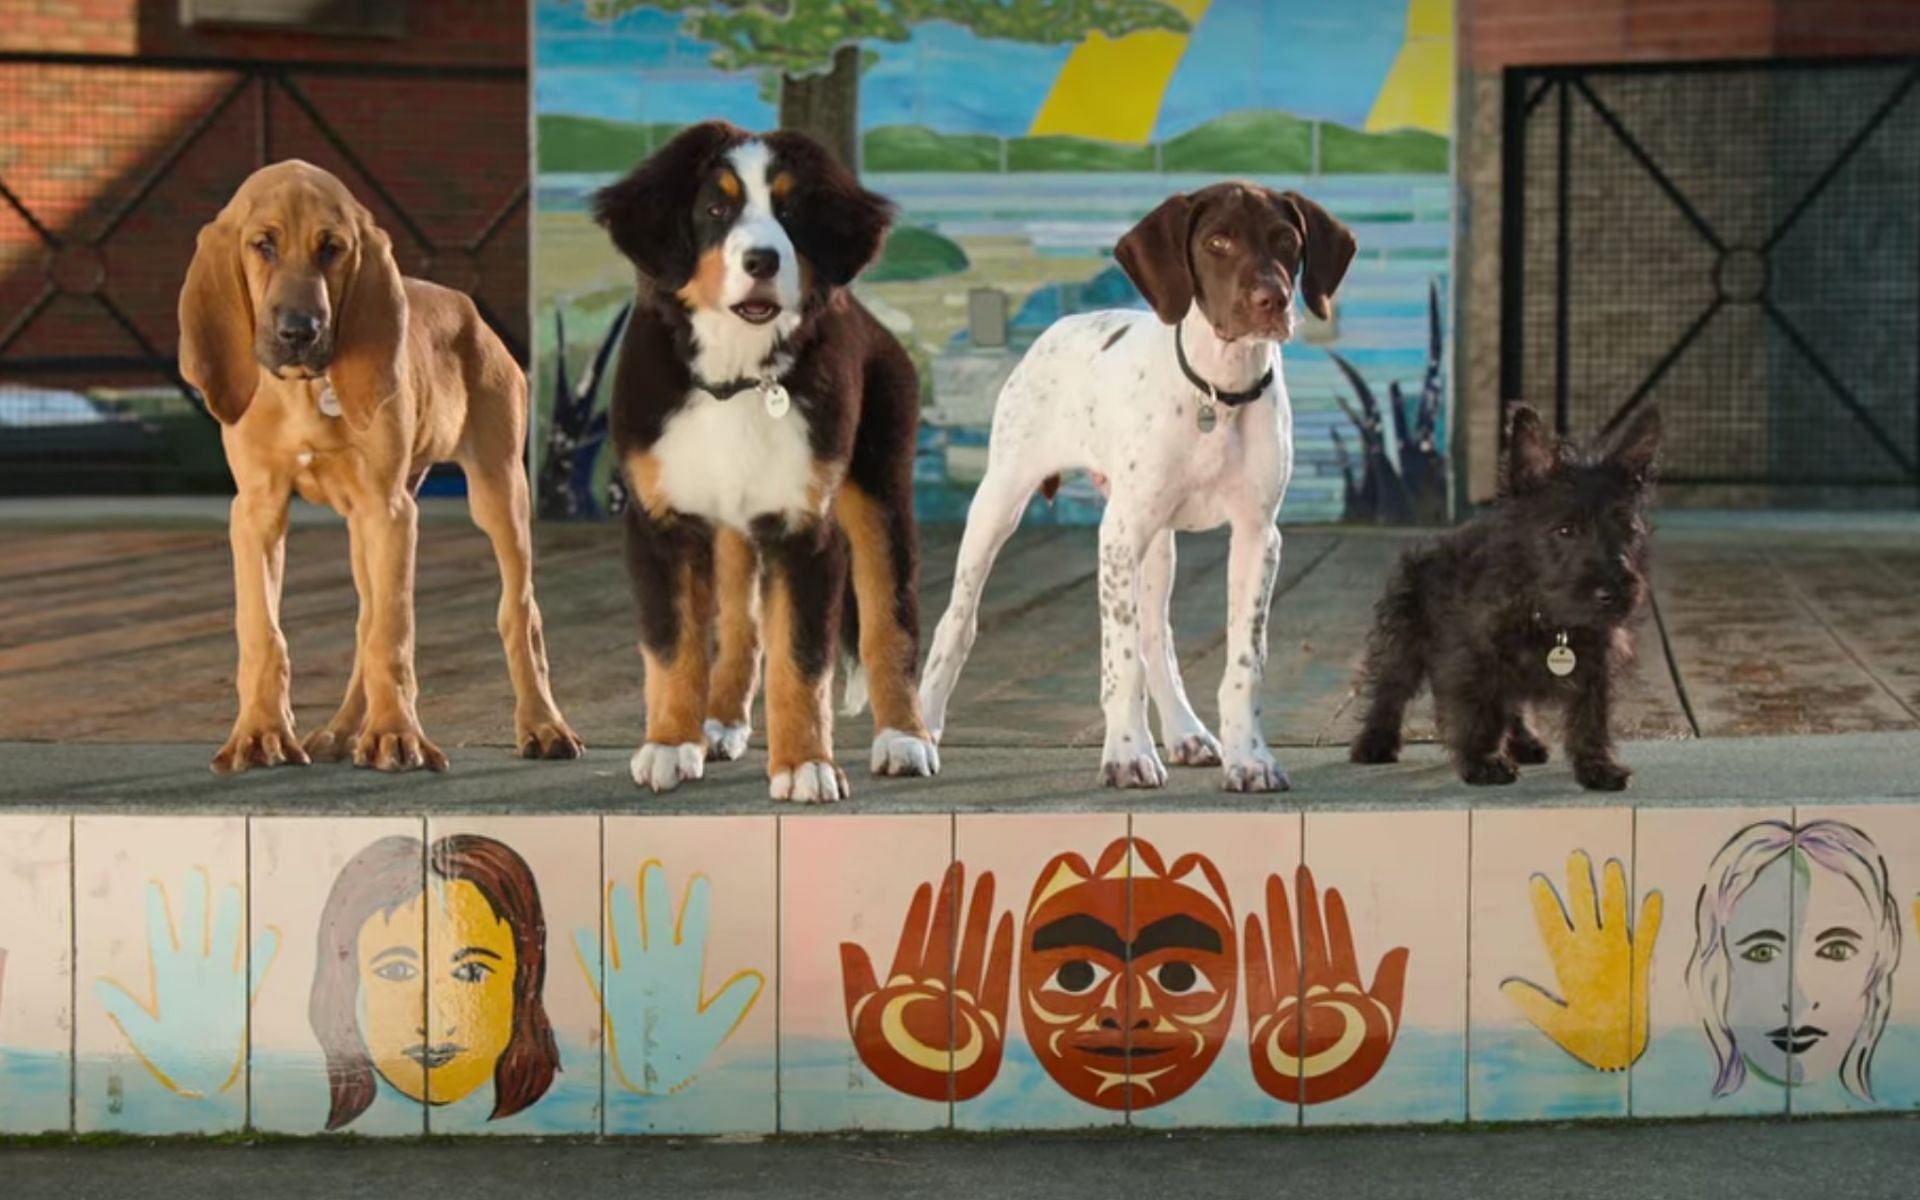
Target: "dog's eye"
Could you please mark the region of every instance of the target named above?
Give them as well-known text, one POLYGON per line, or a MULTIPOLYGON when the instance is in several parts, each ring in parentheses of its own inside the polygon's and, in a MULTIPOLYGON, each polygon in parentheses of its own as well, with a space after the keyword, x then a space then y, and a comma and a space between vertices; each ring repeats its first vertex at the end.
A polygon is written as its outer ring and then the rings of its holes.
POLYGON ((1224 254, 1231 250, 1232 246, 1231 240, 1222 235, 1212 235, 1205 240, 1204 245, 1209 251, 1218 254, 1224 254))
POLYGON ((322 241, 316 249, 315 258, 316 262, 323 267, 328 265, 338 257, 341 248, 338 243, 329 238, 322 241))
POLYGON ((709 217, 715 219, 723 219, 728 215, 729 206, 722 202, 714 202, 707 207, 706 212, 709 217))
POLYGON ((262 237, 252 242, 252 248, 266 261, 272 261, 275 256, 275 247, 273 241, 270 237, 262 237))
POLYGON ((1576 525, 1572 523, 1567 523, 1557 527, 1555 531, 1557 536, 1564 538, 1570 538, 1574 536, 1577 531, 1576 525))

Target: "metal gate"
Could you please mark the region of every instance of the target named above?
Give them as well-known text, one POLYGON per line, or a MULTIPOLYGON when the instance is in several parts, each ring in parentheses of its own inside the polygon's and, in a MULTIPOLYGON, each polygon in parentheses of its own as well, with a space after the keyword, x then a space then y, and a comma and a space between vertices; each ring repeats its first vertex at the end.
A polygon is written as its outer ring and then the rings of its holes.
POLYGON ((1730 62, 1509 69, 1504 78, 1501 395, 1551 410, 1560 431, 1586 437, 1613 431, 1640 406, 1658 403, 1668 426, 1662 477, 1724 504, 1909 504, 1920 498, 1920 60, 1730 62))
POLYGON ((338 174, 390 233, 401 270, 470 292, 484 317, 524 364, 527 356, 527 75, 524 68, 125 57, 7 51, 0 54, 0 493, 224 490, 229 486, 215 427, 177 373, 176 297, 198 232, 252 169, 283 158, 303 157, 338 174))

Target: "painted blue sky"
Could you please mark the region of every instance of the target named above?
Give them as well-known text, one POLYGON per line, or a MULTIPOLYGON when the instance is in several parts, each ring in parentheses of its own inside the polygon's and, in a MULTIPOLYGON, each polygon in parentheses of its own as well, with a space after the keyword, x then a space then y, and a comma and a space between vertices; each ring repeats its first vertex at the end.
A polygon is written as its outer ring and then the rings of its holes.
MULTIPOLYGON (((1358 127, 1363 121, 1404 37, 1406 0, 1216 0, 1201 21, 1166 94, 1154 138, 1169 138, 1225 113, 1251 109, 1278 110, 1358 127)), ((775 124, 774 108, 760 99, 756 72, 719 73, 709 65, 711 47, 680 34, 681 16, 642 8, 609 24, 589 20, 578 0, 536 0, 535 86, 537 111, 678 124, 718 116, 755 129, 775 124)), ((864 128, 916 123, 948 132, 1023 136, 1071 48, 987 40, 948 23, 921 24, 906 44, 874 43, 881 58, 863 80, 861 115, 864 128)))

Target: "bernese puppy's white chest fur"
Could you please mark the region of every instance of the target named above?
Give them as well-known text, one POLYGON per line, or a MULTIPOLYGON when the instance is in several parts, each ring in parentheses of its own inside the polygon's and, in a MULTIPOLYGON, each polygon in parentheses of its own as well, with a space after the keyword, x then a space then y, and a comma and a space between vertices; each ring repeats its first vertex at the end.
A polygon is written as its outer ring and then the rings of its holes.
POLYGON ((651 451, 658 464, 658 498, 676 511, 744 531, 755 518, 773 515, 795 518, 822 516, 827 490, 818 478, 801 397, 793 396, 793 407, 781 417, 771 416, 758 389, 750 389, 722 402, 701 390, 690 391, 684 404, 669 418, 651 451))

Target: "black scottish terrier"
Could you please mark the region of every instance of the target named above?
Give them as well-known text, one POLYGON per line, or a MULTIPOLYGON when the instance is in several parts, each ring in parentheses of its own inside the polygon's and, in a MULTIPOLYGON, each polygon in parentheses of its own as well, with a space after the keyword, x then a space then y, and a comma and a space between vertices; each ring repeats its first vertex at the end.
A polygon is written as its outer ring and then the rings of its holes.
POLYGON ((1514 407, 1499 496, 1489 510, 1465 526, 1404 554, 1377 609, 1362 680, 1371 700, 1349 756, 1355 763, 1389 763, 1398 759, 1405 708, 1425 682, 1432 686, 1440 732, 1461 777, 1470 784, 1508 784, 1517 778, 1516 764, 1547 762, 1548 750, 1528 722, 1529 707, 1554 703, 1564 708, 1566 749, 1580 783, 1588 789, 1624 790, 1632 773, 1614 759, 1608 711, 1614 681, 1633 659, 1632 624, 1648 593, 1648 535, 1644 512, 1662 425, 1656 409, 1640 410, 1605 454, 1584 454, 1549 432, 1532 408, 1514 407))

